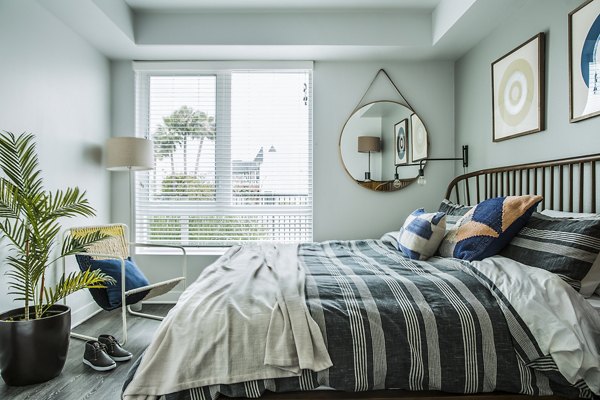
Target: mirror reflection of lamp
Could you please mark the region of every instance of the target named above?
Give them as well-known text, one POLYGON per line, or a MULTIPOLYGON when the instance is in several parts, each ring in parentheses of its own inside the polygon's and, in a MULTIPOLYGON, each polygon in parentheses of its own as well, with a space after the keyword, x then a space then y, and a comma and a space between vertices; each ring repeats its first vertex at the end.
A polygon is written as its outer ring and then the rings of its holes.
POLYGON ((371 181, 371 158, 370 156, 371 152, 380 152, 381 148, 381 141, 380 137, 374 136, 358 136, 358 152, 363 153, 369 153, 368 162, 368 170, 365 174, 365 181, 371 181))

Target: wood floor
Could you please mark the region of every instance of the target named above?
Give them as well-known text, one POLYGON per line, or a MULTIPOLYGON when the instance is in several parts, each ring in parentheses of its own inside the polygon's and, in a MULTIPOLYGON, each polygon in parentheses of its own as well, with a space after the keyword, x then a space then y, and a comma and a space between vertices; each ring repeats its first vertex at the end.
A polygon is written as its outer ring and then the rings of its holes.
MULTIPOLYGON (((48 382, 36 385, 20 387, 8 387, 0 379, 0 399, 21 400, 79 400, 83 399, 96 400, 115 400, 120 399, 121 388, 132 362, 117 363, 117 368, 108 372, 97 372, 82 363, 84 342, 79 340, 71 339, 67 361, 64 370, 60 376, 48 382)), ((160 321, 132 316, 128 316, 129 335, 128 342, 124 347, 133 353, 135 360, 150 343, 152 336, 160 321)), ((101 312, 74 330, 77 332, 94 336, 106 333, 120 338, 121 332, 120 311, 116 310, 112 312, 101 312)), ((164 316, 173 305, 144 305, 143 311, 164 316)))
MULTIPOLYGON (((134 354, 134 360, 124 363, 118 363, 117 369, 107 372, 97 372, 82 363, 84 341, 71 339, 67 362, 61 375, 51 381, 37 385, 21 387, 8 387, 0 379, 0 400, 23 400, 116 400, 120 399, 122 385, 133 362, 149 344, 159 321, 131 316, 128 318, 129 336, 126 348, 134 354)), ((285 394, 267 393, 262 397, 266 400, 529 400, 529 396, 494 393, 474 395, 451 395, 438 392, 417 392, 385 391, 352 393, 325 391, 319 392, 289 393, 285 394)), ((121 336, 120 310, 111 312, 102 312, 80 326, 74 331, 92 336, 108 333, 121 336)), ((165 315, 173 305, 144 305, 143 311, 160 315, 165 315)), ((564 400, 557 397, 539 397, 535 400, 564 400)))

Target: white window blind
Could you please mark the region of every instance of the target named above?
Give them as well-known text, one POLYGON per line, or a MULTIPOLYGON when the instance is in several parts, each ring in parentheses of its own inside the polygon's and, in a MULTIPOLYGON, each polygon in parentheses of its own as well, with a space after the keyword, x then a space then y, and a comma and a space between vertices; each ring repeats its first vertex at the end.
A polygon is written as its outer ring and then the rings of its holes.
POLYGON ((152 243, 177 243, 186 246, 220 247, 245 242, 267 241, 296 242, 312 240, 312 128, 311 69, 274 69, 228 70, 186 72, 137 70, 136 74, 137 134, 154 140, 155 170, 135 174, 135 231, 137 240, 152 243))

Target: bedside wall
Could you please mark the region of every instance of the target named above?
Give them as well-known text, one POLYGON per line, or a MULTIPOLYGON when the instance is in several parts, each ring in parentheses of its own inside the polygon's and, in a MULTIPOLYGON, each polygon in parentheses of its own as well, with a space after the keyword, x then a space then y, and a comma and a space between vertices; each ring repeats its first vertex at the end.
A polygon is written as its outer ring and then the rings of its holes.
MULTIPOLYGON (((108 172, 101 166, 102 150, 110 128, 109 102, 110 98, 109 61, 35 1, 29 0, 0 0, 0 44, 2 60, 0 64, 0 129, 15 133, 30 132, 36 134, 39 159, 46 188, 52 190, 76 185, 87 191, 87 198, 97 211, 96 219, 78 219, 64 220, 65 227, 76 225, 108 222, 110 205, 108 172)), ((98 308, 86 291, 81 291, 69 297, 68 304, 72 307, 74 324, 98 308)), ((7 294, 6 268, 0 260, 0 312, 21 306, 7 294)), ((3 245, 0 249, 0 258, 6 257, 6 249, 3 245)), ((77 268, 71 263, 68 268, 77 268)))
POLYGON ((543 0, 530 0, 515 9, 512 15, 486 38, 457 61, 455 70, 456 152, 460 151, 460 146, 466 144, 470 146, 470 170, 520 163, 554 159, 600 152, 600 116, 575 123, 569 123, 568 30, 568 14, 583 2, 578 0, 551 1, 543 0), (511 139, 496 143, 492 143, 492 118, 491 63, 540 32, 546 32, 546 125, 545 131, 511 139))

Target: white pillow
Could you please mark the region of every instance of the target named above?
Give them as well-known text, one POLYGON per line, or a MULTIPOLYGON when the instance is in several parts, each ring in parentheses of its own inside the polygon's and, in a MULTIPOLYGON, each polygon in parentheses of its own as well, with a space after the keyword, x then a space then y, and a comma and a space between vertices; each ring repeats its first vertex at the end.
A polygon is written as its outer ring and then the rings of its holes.
POLYGON ((422 208, 416 210, 408 216, 403 226, 398 234, 398 240, 397 245, 398 249, 408 257, 412 259, 425 260, 435 254, 446 233, 446 214, 442 212, 432 213, 426 213, 422 208))
POLYGON ((393 232, 388 232, 381 236, 380 240, 386 242, 393 244, 393 246, 397 247, 399 231, 391 231, 393 232))

